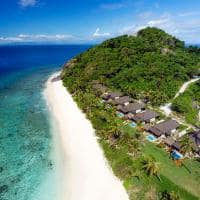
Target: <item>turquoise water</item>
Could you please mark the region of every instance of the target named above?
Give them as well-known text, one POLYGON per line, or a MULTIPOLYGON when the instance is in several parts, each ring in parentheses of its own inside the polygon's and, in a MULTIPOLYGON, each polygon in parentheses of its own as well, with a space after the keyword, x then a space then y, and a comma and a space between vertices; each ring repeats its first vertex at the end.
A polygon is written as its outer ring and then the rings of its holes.
MULTIPOLYGON (((53 72, 58 70, 63 62, 75 55, 88 48, 88 46, 61 46, 60 48, 56 46, 48 46, 48 48, 34 47, 0 47, 0 200, 52 200, 54 199, 52 195, 53 191, 51 191, 50 195, 46 194, 44 199, 40 197, 38 192, 48 177, 48 181, 54 181, 49 176, 55 169, 56 161, 51 155, 53 148, 53 144, 49 114, 43 93, 46 81, 53 72), (48 56, 54 54, 54 58, 48 56), (40 58, 38 61, 36 58, 40 58)), ((48 183, 45 187, 48 192, 48 183)))
POLYGON ((151 135, 146 136, 147 140, 151 142, 153 142, 157 139, 154 135, 150 134, 151 135))
POLYGON ((175 160, 179 160, 179 159, 183 158, 183 155, 178 152, 179 151, 174 150, 171 154, 171 155, 175 160))
POLYGON ((131 122, 130 124, 129 122, 129 126, 133 127, 133 128, 137 127, 137 124, 135 122, 131 122))

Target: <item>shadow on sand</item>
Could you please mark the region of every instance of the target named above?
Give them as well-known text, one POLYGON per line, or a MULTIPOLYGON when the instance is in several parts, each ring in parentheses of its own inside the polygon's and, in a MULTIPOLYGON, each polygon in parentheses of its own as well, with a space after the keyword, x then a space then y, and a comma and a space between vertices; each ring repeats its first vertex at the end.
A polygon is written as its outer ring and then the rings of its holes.
POLYGON ((61 76, 59 75, 58 75, 50 80, 52 81, 50 82, 56 82, 61 80, 61 76))

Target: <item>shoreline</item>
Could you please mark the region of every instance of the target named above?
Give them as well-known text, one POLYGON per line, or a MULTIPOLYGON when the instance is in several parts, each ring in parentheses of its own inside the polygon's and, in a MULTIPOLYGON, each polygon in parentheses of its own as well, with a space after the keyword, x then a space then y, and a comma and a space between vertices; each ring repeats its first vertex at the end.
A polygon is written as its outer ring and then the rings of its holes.
POLYGON ((57 73, 50 77, 46 85, 45 94, 48 106, 56 125, 58 129, 60 144, 59 146, 62 151, 62 177, 61 184, 59 188, 59 200, 67 199, 68 200, 109 200, 113 199, 118 200, 128 200, 128 195, 119 179, 114 175, 105 158, 102 150, 96 138, 94 130, 90 122, 76 104, 71 96, 63 85, 61 80, 57 79, 51 80, 59 74, 57 73))

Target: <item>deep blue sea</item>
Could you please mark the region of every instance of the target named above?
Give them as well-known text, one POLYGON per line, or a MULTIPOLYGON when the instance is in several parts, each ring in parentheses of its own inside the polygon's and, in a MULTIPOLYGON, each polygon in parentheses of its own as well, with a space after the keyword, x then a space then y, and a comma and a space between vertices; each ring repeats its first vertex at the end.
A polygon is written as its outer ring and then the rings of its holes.
POLYGON ((91 46, 85 45, 59 45, 55 46, 51 45, 45 46, 1 46, 0 49, 0 200, 53 200, 53 198, 46 196, 45 199, 37 196, 41 186, 48 175, 54 168, 54 160, 51 159, 50 154, 52 150, 52 139, 48 109, 46 105, 43 93, 45 83, 50 75, 61 68, 62 64, 66 61, 89 48, 91 46))

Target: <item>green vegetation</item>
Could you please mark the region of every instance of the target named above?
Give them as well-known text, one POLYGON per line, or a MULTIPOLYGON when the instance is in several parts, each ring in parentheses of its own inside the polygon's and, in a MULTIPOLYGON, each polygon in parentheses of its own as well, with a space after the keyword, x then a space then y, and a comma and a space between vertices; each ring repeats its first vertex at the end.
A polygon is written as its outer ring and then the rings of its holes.
POLYGON ((194 48, 185 48, 183 42, 169 35, 160 29, 152 28, 147 28, 140 31, 136 37, 124 35, 113 39, 108 40, 97 46, 90 49, 86 52, 80 55, 76 56, 71 67, 68 64, 68 69, 64 71, 69 80, 65 80, 72 83, 71 87, 75 89, 76 88, 84 89, 88 88, 88 84, 91 84, 93 80, 103 83, 110 88, 119 90, 135 98, 143 99, 151 101, 152 104, 158 105, 166 102, 174 96, 182 84, 194 75, 199 73, 200 61, 200 57, 198 51, 194 48))
POLYGON ((172 108, 176 112, 184 115, 187 122, 192 124, 195 125, 200 125, 200 123, 198 119, 198 109, 200 106, 200 81, 193 83, 187 90, 173 101, 172 108))
POLYGON ((188 134, 187 134, 183 136, 180 141, 181 149, 181 151, 183 154, 193 152, 195 151, 195 148, 194 143, 190 138, 188 134))
POLYGON ((189 173, 185 168, 176 166, 176 165, 169 156, 169 154, 154 144, 148 142, 139 131, 123 123, 121 119, 117 118, 114 109, 109 107, 103 103, 93 94, 89 91, 83 92, 79 90, 74 93, 74 97, 81 109, 85 111, 88 117, 96 130, 96 133, 99 137, 99 141, 103 148, 106 156, 115 174, 122 180, 124 180, 124 184, 129 194, 131 200, 138 199, 162 199, 161 197, 167 193, 175 192, 177 194, 183 199, 196 200, 200 193, 199 187, 200 181, 199 164, 195 161, 185 161, 186 166, 193 172, 189 173), (156 163, 159 163, 159 167, 156 171, 159 175, 160 179, 156 176, 148 176, 144 167, 144 159, 153 156, 156 163), (87 104, 83 103, 87 101, 87 104))
POLYGON ((200 175, 199 164, 197 161, 189 160, 184 161, 184 165, 191 171, 186 170, 186 168, 177 166, 164 149, 149 142, 143 136, 141 127, 133 128, 123 122, 123 120, 117 117, 115 108, 109 106, 103 103, 96 93, 92 88, 94 82, 101 83, 114 90, 120 90, 134 98, 140 98, 148 100, 157 105, 167 101, 173 97, 181 84, 193 75, 197 73, 200 61, 198 56, 198 51, 194 50, 190 47, 189 49, 185 48, 183 43, 175 38, 158 29, 152 28, 148 28, 139 32, 137 37, 131 36, 123 36, 106 41, 100 45, 93 48, 73 59, 73 64, 69 64, 63 69, 62 77, 64 84, 72 95, 80 107, 86 114, 88 118, 92 123, 105 154, 115 174, 123 181, 131 200, 159 200, 164 199, 173 200, 177 199, 192 200, 197 200, 200 195, 200 175))

